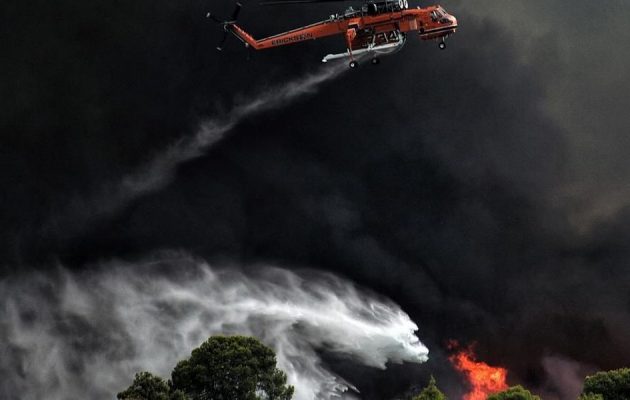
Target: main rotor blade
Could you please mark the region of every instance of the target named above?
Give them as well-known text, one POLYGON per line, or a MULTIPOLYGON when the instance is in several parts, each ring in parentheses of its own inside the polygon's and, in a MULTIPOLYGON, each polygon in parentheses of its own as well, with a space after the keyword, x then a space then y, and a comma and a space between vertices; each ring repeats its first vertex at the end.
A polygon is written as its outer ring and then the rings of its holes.
POLYGON ((356 2, 361 1, 363 2, 367 0, 272 0, 268 1, 263 1, 258 4, 265 6, 270 5, 275 5, 296 4, 301 4, 318 3, 339 2, 354 1, 356 2))

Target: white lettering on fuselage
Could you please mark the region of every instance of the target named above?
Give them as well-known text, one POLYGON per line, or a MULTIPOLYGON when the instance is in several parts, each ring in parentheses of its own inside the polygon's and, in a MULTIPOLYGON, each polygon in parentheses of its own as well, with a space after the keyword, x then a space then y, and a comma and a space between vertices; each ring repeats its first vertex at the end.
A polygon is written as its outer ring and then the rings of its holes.
POLYGON ((302 41, 310 39, 313 39, 313 34, 311 33, 306 33, 298 35, 292 36, 280 39, 272 40, 271 45, 274 46, 286 44, 296 42, 302 41))

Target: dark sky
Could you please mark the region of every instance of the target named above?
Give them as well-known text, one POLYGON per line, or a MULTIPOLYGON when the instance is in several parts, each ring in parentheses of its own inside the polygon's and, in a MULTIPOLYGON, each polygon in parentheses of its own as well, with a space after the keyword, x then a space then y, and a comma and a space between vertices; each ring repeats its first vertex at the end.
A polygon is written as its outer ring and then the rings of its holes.
MULTIPOLYGON (((441 4, 459 18, 460 30, 448 40, 448 51, 438 51, 436 43, 410 38, 405 48, 376 67, 366 65, 323 85, 318 92, 285 107, 248 118, 203 156, 179 166, 172 182, 162 189, 137 198, 112 214, 87 216, 87 222, 50 224, 57 214, 71 215, 78 205, 142 165, 175 140, 193 131, 201 119, 225 115, 240 97, 318 69, 320 57, 344 46, 340 40, 328 39, 249 55, 235 39, 222 54, 213 50, 222 31, 203 17, 208 9, 228 16, 233 6, 230 1, 61 1, 2 4, 4 49, 1 64, 0 204, 2 273, 6 276, 59 263, 74 269, 114 257, 133 259, 164 248, 184 249, 212 261, 253 265, 262 261, 332 271, 394 299, 420 326, 419 336, 432 350, 433 362, 406 373, 427 376, 430 369, 449 383, 457 380, 440 351, 448 338, 477 342, 481 359, 507 366, 514 382, 554 392, 543 367, 547 357, 559 357, 601 369, 630 365, 630 213, 629 110, 630 6, 622 0, 557 2, 537 0, 449 1, 441 4)), ((265 9, 246 1, 239 22, 257 37, 322 19, 344 6, 296 6, 265 9)), ((409 381, 382 373, 376 399, 405 390, 409 381)))

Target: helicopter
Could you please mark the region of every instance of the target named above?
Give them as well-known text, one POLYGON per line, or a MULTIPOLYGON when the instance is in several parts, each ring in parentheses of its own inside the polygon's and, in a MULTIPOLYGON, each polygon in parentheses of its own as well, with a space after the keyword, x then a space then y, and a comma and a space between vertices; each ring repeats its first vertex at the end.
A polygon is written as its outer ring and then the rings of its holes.
MULTIPOLYGON (((360 8, 349 7, 341 14, 331 14, 328 19, 261 39, 256 39, 235 23, 243 5, 237 2, 236 7, 230 19, 225 22, 209 12, 206 17, 222 25, 225 33, 217 48, 221 51, 229 34, 233 35, 247 46, 257 50, 263 50, 331 36, 339 35, 344 37, 347 50, 341 53, 325 55, 322 62, 345 58, 349 59, 349 68, 359 67, 358 56, 371 55, 371 64, 376 65, 380 63, 379 55, 391 54, 400 50, 406 42, 407 35, 412 32, 417 32, 422 40, 437 40, 439 49, 446 49, 446 38, 456 32, 458 25, 457 19, 439 5, 425 7, 409 8, 408 0, 385 0, 379 1, 365 0, 360 8)), ((339 2, 349 0, 273 0, 260 2, 261 5, 276 5, 339 2)))

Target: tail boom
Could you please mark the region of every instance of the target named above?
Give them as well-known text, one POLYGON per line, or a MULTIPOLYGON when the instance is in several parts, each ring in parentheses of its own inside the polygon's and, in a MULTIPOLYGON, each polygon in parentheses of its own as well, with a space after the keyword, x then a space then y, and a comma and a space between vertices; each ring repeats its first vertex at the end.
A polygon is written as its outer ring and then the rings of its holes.
POLYGON ((332 36, 346 31, 347 24, 332 23, 329 21, 323 21, 308 26, 289 31, 276 35, 257 40, 236 24, 231 24, 225 27, 231 30, 231 32, 248 46, 257 50, 261 50, 288 45, 310 40, 314 40, 320 38, 328 36, 332 36))

